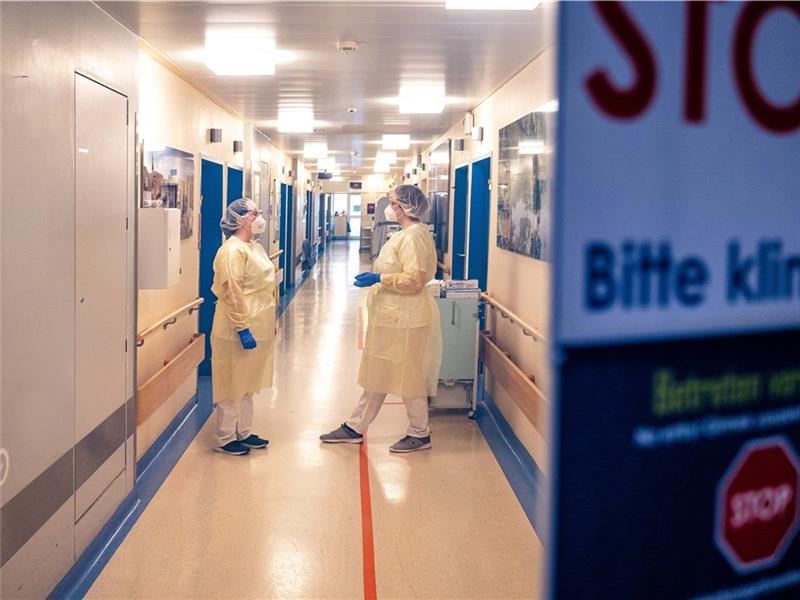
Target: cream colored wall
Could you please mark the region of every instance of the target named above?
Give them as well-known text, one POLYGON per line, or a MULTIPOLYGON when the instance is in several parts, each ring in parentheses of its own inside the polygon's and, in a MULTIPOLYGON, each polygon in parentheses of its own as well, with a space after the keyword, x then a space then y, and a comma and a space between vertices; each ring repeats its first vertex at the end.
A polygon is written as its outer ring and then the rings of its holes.
MULTIPOLYGON (((552 45, 474 110, 475 124, 484 128, 484 138, 482 142, 466 139, 464 151, 452 153, 451 182, 455 167, 492 155, 491 180, 496 181, 499 129, 515 121, 556 97, 556 50, 552 45)), ((497 220, 497 186, 493 184, 491 194, 488 293, 549 338, 550 308, 551 264, 497 248, 496 242, 497 220)), ((501 348, 507 351, 524 372, 535 375, 536 382, 548 398, 552 398, 552 377, 547 344, 522 335, 519 328, 505 320, 490 318, 488 324, 501 348)), ((488 377, 487 389, 518 437, 539 466, 547 473, 549 459, 545 438, 532 425, 500 386, 488 377)), ((462 124, 458 123, 426 149, 422 157, 426 164, 430 162, 430 152, 448 138, 465 138, 462 124)), ((423 175, 412 176, 412 183, 422 179, 423 175)), ((450 251, 445 264, 451 265, 450 251)), ((449 245, 452 251, 452 234, 449 245)), ((451 223, 453 205, 451 199, 451 223)), ((406 172, 413 166, 408 164, 406 172)))
MULTIPOLYGON (((212 101, 143 50, 139 52, 139 91, 140 99, 139 131, 146 147, 167 146, 193 153, 195 157, 195 218, 193 236, 181 242, 181 273, 179 285, 163 290, 140 290, 138 300, 138 330, 142 331, 168 314, 194 300, 199 295, 199 258, 198 241, 200 208, 201 156, 238 166, 243 164, 242 154, 233 154, 233 140, 243 140, 244 124, 212 101), (222 128, 223 142, 209 143, 208 128, 222 128)), ((146 338, 145 345, 138 350, 137 380, 139 387, 163 367, 164 361, 172 358, 185 348, 198 328, 197 312, 190 316, 186 313, 165 331, 160 328, 146 338)), ((196 370, 137 430, 137 459, 143 454, 196 392, 196 370)))

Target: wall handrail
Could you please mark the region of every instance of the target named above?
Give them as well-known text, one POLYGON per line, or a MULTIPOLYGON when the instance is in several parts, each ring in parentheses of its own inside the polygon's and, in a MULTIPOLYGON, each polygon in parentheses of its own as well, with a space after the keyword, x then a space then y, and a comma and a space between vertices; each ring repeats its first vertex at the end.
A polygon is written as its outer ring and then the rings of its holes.
POLYGON ((501 317, 509 320, 519 326, 522 330, 523 336, 532 337, 534 341, 548 341, 546 337, 536 328, 528 324, 504 305, 494 299, 487 292, 481 292, 481 301, 488 305, 493 309, 499 311, 501 317))
POLYGON ((179 316, 186 310, 190 316, 195 311, 199 310, 199 306, 204 303, 204 298, 198 297, 193 301, 167 315, 151 326, 138 333, 136 339, 136 344, 138 348, 144 345, 145 337, 162 327, 165 331, 171 325, 176 324, 179 316))
POLYGON ((451 269, 447 267, 444 263, 440 262, 437 261, 437 264, 440 269, 445 273, 449 275, 450 273, 451 275, 451 269))
POLYGON ((546 437, 547 433, 545 425, 549 401, 543 392, 535 383, 532 377, 527 376, 512 359, 509 353, 503 351, 494 341, 490 333, 485 331, 479 337, 479 351, 481 364, 492 373, 493 377, 497 381, 540 434, 546 437))
POLYGON ((279 257, 280 256, 284 253, 284 250, 282 249, 268 256, 269 259, 272 260, 279 257))

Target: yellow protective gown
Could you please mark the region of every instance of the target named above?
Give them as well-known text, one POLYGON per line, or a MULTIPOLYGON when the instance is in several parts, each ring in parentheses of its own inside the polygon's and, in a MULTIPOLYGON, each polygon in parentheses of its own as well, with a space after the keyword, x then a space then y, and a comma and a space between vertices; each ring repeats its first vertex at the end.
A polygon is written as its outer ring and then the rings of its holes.
POLYGON ((403 230, 386 242, 374 264, 374 271, 381 274, 381 282, 372 287, 367 300, 368 322, 365 346, 359 371, 358 382, 366 391, 389 393, 405 398, 436 395, 442 350, 441 328, 438 306, 424 285, 434 277, 436 269, 436 253, 432 237, 426 225, 420 223, 403 230))
POLYGON ((275 275, 274 266, 263 247, 257 242, 245 242, 232 235, 226 240, 217 253, 214 262, 214 281, 211 289, 217 299, 211 335, 212 384, 214 401, 229 400, 238 401, 247 393, 257 393, 264 388, 273 387, 273 358, 276 334, 275 275), (248 328, 257 342, 257 348, 247 351, 242 347, 238 331, 248 328))

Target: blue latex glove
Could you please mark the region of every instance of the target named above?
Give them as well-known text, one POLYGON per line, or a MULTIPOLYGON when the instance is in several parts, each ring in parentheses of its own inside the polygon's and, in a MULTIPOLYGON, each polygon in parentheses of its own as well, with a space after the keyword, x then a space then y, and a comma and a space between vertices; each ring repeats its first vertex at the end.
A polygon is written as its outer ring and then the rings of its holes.
POLYGON ((382 276, 378 273, 367 272, 357 275, 354 284, 357 287, 370 287, 380 282, 382 276))
POLYGON ((256 348, 257 344, 251 333, 249 329, 245 329, 238 332, 242 345, 245 350, 250 350, 256 348))

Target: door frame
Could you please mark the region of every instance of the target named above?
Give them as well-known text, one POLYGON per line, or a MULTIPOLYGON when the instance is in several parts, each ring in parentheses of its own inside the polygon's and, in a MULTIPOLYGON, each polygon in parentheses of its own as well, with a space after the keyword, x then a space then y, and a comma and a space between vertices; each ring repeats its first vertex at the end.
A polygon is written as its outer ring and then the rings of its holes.
POLYGON ((466 168, 466 176, 464 206, 463 230, 459 234, 464 237, 462 241, 463 247, 463 261, 461 277, 462 279, 466 278, 467 268, 468 237, 469 229, 469 206, 471 167, 471 163, 467 161, 455 166, 453 172, 453 184, 452 188, 453 196, 453 219, 451 227, 450 251, 451 259, 451 275, 455 280, 455 263, 457 256, 455 244, 456 240, 456 225, 458 225, 456 218, 457 201, 456 192, 456 174, 459 169, 466 168))

